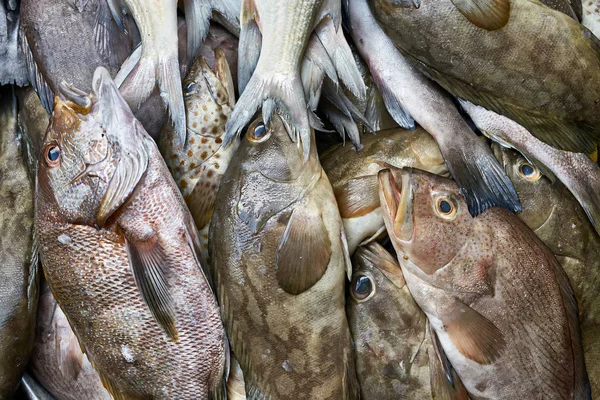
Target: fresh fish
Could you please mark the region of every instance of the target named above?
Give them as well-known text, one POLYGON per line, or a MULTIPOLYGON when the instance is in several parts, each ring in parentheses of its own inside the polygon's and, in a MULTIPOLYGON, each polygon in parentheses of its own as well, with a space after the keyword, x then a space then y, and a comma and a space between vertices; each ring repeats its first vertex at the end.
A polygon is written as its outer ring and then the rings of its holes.
POLYGON ((600 137, 600 53, 597 40, 573 18, 533 0, 420 0, 418 9, 403 7, 394 0, 374 0, 371 5, 375 15, 393 41, 418 69, 436 81, 454 95, 506 116, 522 125, 540 140, 559 149, 580 152, 593 152, 600 137), (443 38, 453 37, 451 43, 443 38))
MULTIPOLYGON (((132 108, 136 108, 148 98, 157 85, 159 89, 162 101, 168 109, 179 143, 185 143, 186 137, 185 112, 178 55, 178 36, 177 1, 173 0, 100 0, 108 1, 111 10, 123 10, 132 15, 142 38, 141 45, 141 57, 131 72, 120 86, 120 90, 123 97, 132 108)), ((112 12, 118 25, 123 26, 124 22, 121 13, 112 12)))
POLYGON ((16 89, 16 93, 19 105, 18 110, 18 120, 19 128, 25 137, 27 137, 32 145, 32 155, 34 159, 34 165, 37 164, 37 160, 39 156, 39 152, 49 123, 50 116, 46 111, 39 97, 31 86, 16 89))
POLYGON ((379 171, 380 196, 387 230, 396 251, 407 285, 416 302, 426 314, 450 362, 473 398, 514 399, 520 398, 575 399, 589 398, 589 384, 584 363, 576 300, 566 275, 552 253, 516 215, 502 208, 492 208, 475 218, 471 217, 455 183, 448 179, 417 170, 401 169, 379 171))
POLYGON ((367 0, 348 0, 347 7, 351 26, 350 31, 359 51, 370 69, 372 76, 382 95, 388 110, 394 119, 401 126, 408 124, 413 119, 434 137, 452 175, 459 185, 462 193, 466 198, 471 215, 476 215, 490 207, 498 205, 514 211, 520 211, 520 206, 517 195, 503 169, 497 162, 490 150, 475 134, 461 116, 450 97, 439 86, 422 75, 402 56, 391 41, 385 34, 371 13, 367 0))
POLYGON ((0 2, 0 60, 3 60, 0 64, 0 85, 13 84, 24 86, 29 82, 28 77, 25 57, 20 47, 19 38, 19 28, 20 24, 19 11, 20 2, 16 0, 4 1, 0 2))
POLYGON ((91 363, 98 372, 105 387, 114 397, 131 399, 168 398, 196 399, 222 395, 226 355, 226 341, 215 298, 202 272, 198 258, 200 243, 192 218, 155 144, 132 114, 105 68, 98 68, 94 75, 93 92, 88 96, 73 88, 64 87, 60 91, 67 100, 57 99, 38 165, 36 200, 36 230, 40 238, 42 263, 50 289, 69 321, 91 363))
POLYGON ((582 3, 582 17, 581 21, 583 25, 589 29, 597 38, 600 37, 600 0, 584 0, 582 3))
POLYGON ((200 49, 200 56, 205 58, 209 66, 214 67, 215 63, 217 49, 221 49, 224 53, 227 60, 232 78, 234 89, 237 87, 238 52, 238 38, 222 27, 216 24, 211 24, 208 34, 200 49))
POLYGON ((32 150, 19 130, 17 122, 17 101, 10 86, 3 86, 0 91, 0 358, 0 398, 10 398, 17 388, 24 372, 33 347, 35 322, 38 297, 38 268, 36 244, 33 230, 34 206, 33 202, 34 186, 29 160, 32 150))
POLYGON ((168 166, 190 210, 200 234, 202 265, 208 265, 208 241, 209 225, 219 184, 239 144, 237 140, 227 147, 222 145, 222 137, 225 131, 225 126, 235 102, 235 96, 231 74, 223 50, 217 49, 215 59, 215 71, 211 70, 204 58, 197 59, 183 83, 184 96, 186 107, 187 135, 188 139, 185 146, 181 146, 176 139, 176 133, 171 126, 167 126, 164 133, 161 137, 160 148, 168 166))
POLYGON ((29 365, 30 372, 52 396, 60 400, 111 400, 112 396, 103 386, 98 374, 93 368, 87 356, 82 351, 77 338, 70 326, 66 316, 56 302, 47 284, 43 281, 40 291, 40 299, 38 307, 35 344, 29 365))
POLYGON ((243 371, 248 399, 286 399, 309 398, 353 399, 358 397, 350 334, 344 310, 344 286, 349 265, 342 224, 331 186, 319 163, 313 136, 308 161, 304 162, 303 148, 287 135, 292 135, 291 128, 285 126, 282 118, 276 113, 267 127, 260 119, 251 124, 221 183, 211 223, 209 242, 212 272, 224 322, 233 350, 243 371))
POLYGON ((515 186, 523 205, 523 211, 519 216, 553 252, 568 276, 579 304, 579 315, 581 323, 584 354, 593 397, 600 395, 600 364, 596 361, 600 356, 600 298, 598 294, 600 286, 600 238, 588 220, 584 211, 566 187, 558 181, 553 182, 542 174, 542 172, 517 152, 494 144, 494 152, 503 164, 515 186))
POLYGON ((544 4, 552 8, 565 14, 570 16, 577 21, 580 22, 582 18, 582 0, 539 0, 544 4))
POLYGON ((436 353, 425 316, 413 299, 407 287, 401 270, 395 259, 378 242, 372 242, 365 246, 360 246, 353 258, 353 276, 349 291, 351 299, 347 303, 347 310, 350 327, 354 339, 358 378, 363 399, 467 399, 467 393, 455 371, 451 370, 452 382, 442 373, 441 385, 436 385, 437 379, 436 373, 442 368, 439 356, 446 357, 443 353, 436 353))
POLYGON ((406 167, 414 167, 448 177, 449 173, 438 147, 432 137, 420 127, 411 132, 398 128, 379 132, 374 135, 366 135, 362 137, 363 149, 358 152, 350 146, 335 145, 321 155, 321 163, 333 187, 343 223, 350 254, 353 254, 359 245, 370 242, 386 231, 379 199, 377 173, 382 169, 392 166, 399 168, 406 167))
POLYGON ((596 230, 600 234, 600 167, 584 154, 576 153, 558 150, 533 137, 526 129, 510 119, 465 101, 461 101, 462 106, 480 130, 487 136, 506 147, 511 147, 520 151, 537 167, 543 170, 545 175, 554 179, 558 178, 573 194, 585 211, 596 230))
POLYGON ((241 96, 227 125, 225 142, 229 143, 250 122, 256 110, 262 105, 262 113, 264 120, 268 123, 275 109, 281 109, 292 128, 294 141, 298 136, 302 142, 305 158, 308 158, 310 151, 310 127, 315 125, 316 116, 307 107, 301 75, 302 61, 313 30, 328 55, 321 60, 312 60, 321 63, 331 63, 337 77, 357 96, 364 97, 365 87, 341 28, 341 5, 339 1, 311 0, 292 0, 283 2, 275 0, 243 0, 241 12, 241 29, 239 49, 239 87, 241 96))

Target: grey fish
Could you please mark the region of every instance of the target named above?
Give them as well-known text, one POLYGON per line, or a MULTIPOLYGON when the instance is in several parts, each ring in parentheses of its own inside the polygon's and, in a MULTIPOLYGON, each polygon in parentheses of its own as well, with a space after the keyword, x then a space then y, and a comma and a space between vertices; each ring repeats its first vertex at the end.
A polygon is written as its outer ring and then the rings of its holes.
POLYGON ((600 37, 600 0, 587 0, 583 1, 582 20, 581 19, 582 24, 590 30, 596 37, 600 37))
POLYGON ((20 48, 19 35, 20 20, 19 13, 20 2, 15 0, 10 1, 4 1, 0 2, 0 60, 3 60, 0 64, 0 85, 13 84, 24 86, 29 82, 25 56, 20 48))

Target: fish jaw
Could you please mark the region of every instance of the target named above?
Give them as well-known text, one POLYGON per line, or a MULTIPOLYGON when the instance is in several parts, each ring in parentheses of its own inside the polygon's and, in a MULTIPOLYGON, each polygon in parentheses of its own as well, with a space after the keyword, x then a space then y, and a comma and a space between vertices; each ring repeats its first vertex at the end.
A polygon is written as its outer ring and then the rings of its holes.
POLYGON ((411 175, 408 170, 394 171, 385 168, 378 173, 378 179, 380 186, 380 199, 384 212, 384 218, 388 231, 393 233, 393 241, 399 244, 411 242, 414 232, 413 209, 413 195, 411 175))

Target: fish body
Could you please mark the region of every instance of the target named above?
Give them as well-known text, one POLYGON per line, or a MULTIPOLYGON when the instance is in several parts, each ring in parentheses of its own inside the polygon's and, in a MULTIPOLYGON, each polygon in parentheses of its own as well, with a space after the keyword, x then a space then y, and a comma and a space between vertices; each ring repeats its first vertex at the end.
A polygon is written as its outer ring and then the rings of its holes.
POLYGON ((18 128, 17 119, 17 100, 10 87, 3 87, 0 93, 0 251, 0 358, 0 398, 10 398, 17 388, 27 365, 33 346, 34 333, 38 294, 37 254, 34 245, 33 218, 33 204, 34 184, 28 159, 32 150, 18 128))
POLYGON ((199 239, 191 216, 155 144, 135 118, 106 70, 99 67, 94 76, 93 93, 87 97, 72 89, 60 89, 66 100, 58 99, 38 163, 36 206, 36 230, 40 238, 42 263, 50 289, 66 316, 81 345, 108 391, 115 397, 133 399, 154 398, 158 399, 175 398, 196 399, 219 395, 225 389, 222 381, 226 357, 225 337, 216 301, 199 264, 199 239))
POLYGON ((600 331, 600 299, 598 295, 600 284, 600 237, 588 220, 584 211, 570 192, 559 180, 552 181, 543 175, 541 171, 516 151, 494 145, 495 153, 502 162, 518 193, 523 205, 523 212, 518 215, 553 252, 568 276, 579 304, 579 316, 581 324, 584 354, 593 398, 600 394, 600 366, 596 361, 600 355, 600 341, 598 335, 600 331))
POLYGON ((435 0, 421 0, 419 8, 403 7, 389 0, 377 0, 372 3, 373 12, 396 45, 413 61, 413 65, 454 95, 506 116, 522 125, 542 141, 563 150, 592 153, 600 136, 600 70, 599 47, 592 35, 573 18, 538 1, 524 0, 485 1, 485 10, 478 13, 477 1, 435 0))
POLYGON ((321 157, 322 166, 332 184, 344 226, 350 254, 354 253, 359 244, 370 241, 384 232, 385 227, 379 201, 377 174, 380 170, 392 166, 399 168, 412 167, 443 175, 449 175, 443 158, 435 141, 425 130, 420 127, 413 131, 408 131, 400 128, 377 132, 373 135, 365 135, 362 139, 363 148, 360 152, 348 145, 336 145, 327 150, 321 157))
POLYGON ((239 144, 237 140, 225 147, 222 138, 225 131, 225 126, 235 102, 235 96, 231 74, 223 51, 218 49, 215 58, 215 70, 213 71, 202 57, 197 59, 183 83, 184 96, 186 105, 187 141, 184 147, 176 139, 176 132, 169 126, 165 127, 166 132, 161 137, 160 148, 170 170, 190 210, 200 234, 202 265, 208 264, 208 237, 209 225, 219 184, 239 144))
POLYGON ((553 254, 517 216, 501 208, 492 208, 475 218, 470 216, 454 181, 416 170, 399 170, 384 170, 379 173, 380 193, 386 226, 411 293, 428 318, 450 362, 460 377, 471 397, 500 399, 531 398, 589 399, 589 387, 583 357, 576 301, 567 277, 553 254))
POLYGON ((13 84, 24 86, 29 82, 28 77, 25 57, 20 47, 19 38, 19 28, 20 24, 19 11, 20 2, 14 1, 0 3, 0 59, 2 59, 2 63, 0 63, 0 85, 13 84))
POLYGON ((259 119, 251 125, 221 183, 211 223, 209 244, 212 272, 224 322, 233 350, 242 368, 248 399, 287 399, 304 398, 337 399, 358 398, 358 393, 349 330, 344 309, 344 289, 347 267, 343 228, 331 186, 319 163, 313 137, 310 156, 305 163, 302 147, 292 141, 282 119, 276 115, 267 127, 259 119))
POLYGON ((600 0, 589 0, 582 2, 582 16, 581 23, 593 33, 596 37, 600 37, 600 0))
POLYGON ((92 366, 87 356, 82 351, 77 338, 70 326, 67 318, 55 301, 47 285, 44 281, 41 286, 36 328, 36 338, 33 353, 29 364, 30 372, 53 397, 60 400, 109 400, 113 398, 103 386, 99 376, 92 366))

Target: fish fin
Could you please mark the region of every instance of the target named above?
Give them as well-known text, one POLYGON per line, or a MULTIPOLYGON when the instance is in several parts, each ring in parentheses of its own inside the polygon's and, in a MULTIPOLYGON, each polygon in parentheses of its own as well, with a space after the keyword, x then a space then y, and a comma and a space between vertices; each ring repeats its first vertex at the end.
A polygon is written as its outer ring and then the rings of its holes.
POLYGON ((323 85, 323 95, 329 99, 332 103, 346 115, 360 122, 373 132, 373 130, 368 121, 365 117, 343 91, 329 79, 325 79, 323 85))
POLYGON ((432 344, 432 350, 429 355, 430 375, 430 379, 432 391, 432 397, 437 400, 468 400, 468 394, 465 388, 448 359, 440 343, 436 333, 428 322, 427 324, 432 344))
MULTIPOLYGON (((124 232, 129 261, 136 285, 145 303, 158 324, 173 341, 178 342, 178 337, 173 300, 168 286, 167 277, 169 265, 167 257, 158 240, 157 234, 152 231, 149 239, 143 240, 135 236, 141 236, 129 230, 126 221, 124 225, 118 224, 124 232)), ((152 230, 151 226, 146 228, 152 230)))
POLYGON ((276 275, 279 285, 285 292, 295 295, 302 293, 311 288, 324 275, 330 261, 332 250, 327 230, 321 215, 315 214, 308 209, 299 207, 291 211, 287 225, 278 247, 276 259, 277 269, 276 275))
POLYGON ((147 396, 125 392, 110 378, 110 376, 99 370, 95 367, 93 361, 92 364, 97 372, 101 382, 104 387, 110 394, 114 400, 143 400, 147 399, 147 396))
POLYGON ((504 350, 506 343, 502 333, 492 322, 470 307, 455 298, 453 301, 438 308, 441 320, 450 339, 456 348, 463 356, 480 364, 485 365, 491 364, 500 357, 504 350))
POLYGON ((198 54, 203 41, 208 34, 213 7, 210 1, 202 0, 183 0, 184 6, 187 31, 187 53, 190 60, 194 60, 198 54))
POLYGON ((389 114, 387 110, 381 94, 375 85, 371 87, 369 89, 368 87, 366 107, 364 114, 365 119, 367 120, 373 132, 377 132, 381 130, 390 129, 398 126, 389 114))
POLYGON ((122 0, 101 0, 101 2, 105 2, 112 17, 118 27, 122 31, 126 31, 125 24, 125 15, 121 12, 125 9, 122 0))
POLYGON ((222 48, 217 48, 214 53, 215 53, 215 73, 218 78, 226 89, 228 96, 228 103, 231 108, 235 105, 235 92, 234 83, 230 68, 224 52, 222 48))
POLYGON ((32 248, 28 271, 27 297, 28 307, 29 310, 33 310, 37 305, 39 297, 40 275, 39 263, 40 245, 38 236, 36 230, 33 228, 32 239, 32 248))
POLYGON ((54 93, 46 81, 38 67, 31 50, 24 32, 20 29, 19 33, 21 50, 25 57, 25 61, 29 80, 33 88, 38 95, 45 110, 50 114, 52 113, 54 102, 54 93))
POLYGON ((345 143, 345 137, 348 136, 354 146, 359 152, 363 147, 360 142, 360 136, 358 128, 353 118, 347 115, 341 110, 331 103, 331 101, 327 98, 321 98, 320 105, 320 110, 325 114, 345 143))
POLYGON ((129 41, 122 40, 122 29, 113 17, 108 3, 104 0, 100 0, 98 5, 94 29, 95 44, 101 56, 108 60, 111 67, 117 67, 127 58, 131 51, 131 46, 129 41))
POLYGON ((338 77, 356 98, 364 99, 366 95, 366 88, 352 52, 347 42, 341 29, 336 30, 331 19, 325 18, 317 27, 315 31, 328 54, 336 70, 338 77))
POLYGON ((341 2, 338 0, 324 0, 322 4, 315 20, 315 27, 320 23, 326 18, 330 19, 336 31, 338 31, 341 25, 342 21, 342 15, 341 2))
POLYGON ((377 175, 369 175, 355 178, 350 180, 343 185, 335 189, 334 192, 342 218, 353 218, 363 216, 380 207, 379 193, 377 175))
POLYGON ((382 245, 374 241, 366 245, 359 248, 363 256, 367 260, 374 266, 395 286, 399 289, 402 289, 406 284, 404 276, 396 258, 389 253, 382 245))
POLYGON ((75 381, 79 375, 81 371, 83 363, 83 353, 80 347, 79 342, 74 334, 65 339, 59 335, 55 335, 55 341, 56 357, 61 374, 66 380, 75 381))
POLYGON ((491 31, 499 29, 505 26, 508 22, 510 14, 510 0, 451 0, 457 9, 472 23, 478 27, 491 31))
POLYGON ((120 88, 123 84, 124 80, 131 74, 133 70, 138 64, 141 58, 142 52, 142 46, 140 45, 134 49, 134 50, 130 55, 122 64, 114 79, 115 84, 120 88))
POLYGON ((260 56, 262 45, 262 36, 256 20, 257 16, 257 12, 253 0, 243 0, 242 4, 240 37, 238 47, 238 93, 243 93, 255 70, 260 56))
POLYGON ((378 70, 371 69, 373 81, 379 90, 383 100, 385 107, 394 121, 402 128, 412 130, 416 128, 415 122, 414 120, 406 108, 395 94, 392 88, 390 88, 389 83, 384 80, 377 71, 378 70))
POLYGON ((472 216, 476 216, 492 206, 500 206, 515 212, 521 212, 521 205, 517 194, 509 178, 492 153, 490 148, 471 131, 467 132, 467 128, 451 138, 452 144, 448 146, 440 146, 440 150, 452 175, 459 186, 461 193, 467 202, 469 211, 472 216))

